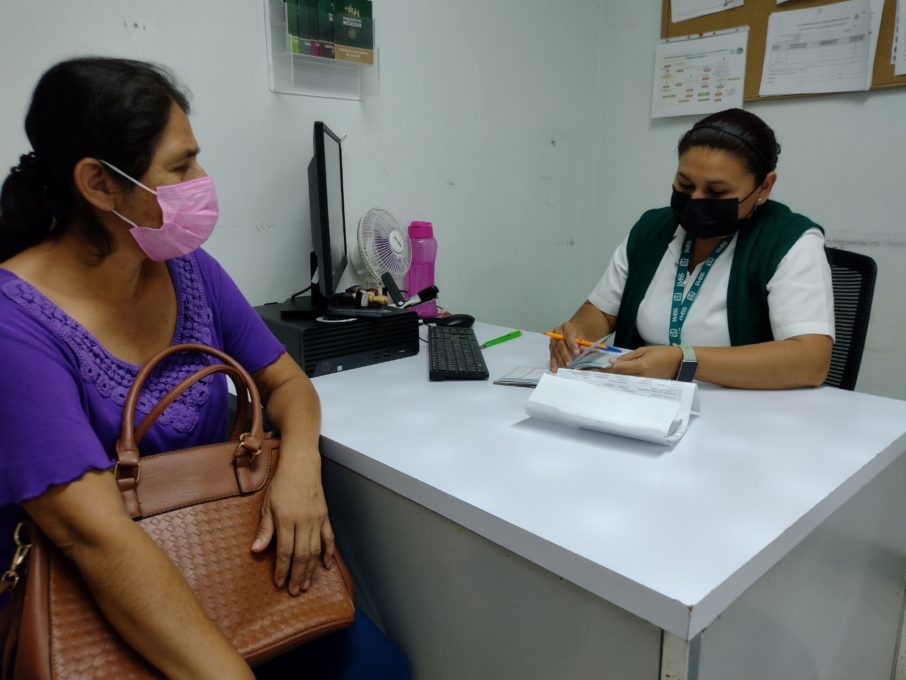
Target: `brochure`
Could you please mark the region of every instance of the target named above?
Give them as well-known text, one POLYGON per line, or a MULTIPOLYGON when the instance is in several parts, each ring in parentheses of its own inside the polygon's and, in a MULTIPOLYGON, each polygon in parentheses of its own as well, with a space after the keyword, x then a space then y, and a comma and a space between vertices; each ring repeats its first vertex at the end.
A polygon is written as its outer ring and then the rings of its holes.
POLYGON ((334 25, 335 59, 366 64, 374 64, 374 27, 372 15, 372 0, 345 0, 335 3, 334 18, 334 25))

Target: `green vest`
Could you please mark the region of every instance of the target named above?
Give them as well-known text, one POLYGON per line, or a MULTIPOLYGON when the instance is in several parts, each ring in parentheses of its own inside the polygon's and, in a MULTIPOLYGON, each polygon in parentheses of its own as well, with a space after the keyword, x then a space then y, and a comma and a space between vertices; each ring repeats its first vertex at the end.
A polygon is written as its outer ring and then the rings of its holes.
MULTIPOLYGON (((727 292, 727 314, 731 345, 735 346, 774 340, 770 325, 767 285, 783 257, 804 232, 811 228, 823 229, 804 216, 794 213, 783 204, 768 200, 757 212, 751 223, 739 232, 733 257, 727 292)), ((614 344, 620 347, 635 348, 644 344, 635 327, 638 309, 678 226, 671 207, 646 211, 632 229, 627 242, 628 274, 622 296, 616 324, 614 344)))

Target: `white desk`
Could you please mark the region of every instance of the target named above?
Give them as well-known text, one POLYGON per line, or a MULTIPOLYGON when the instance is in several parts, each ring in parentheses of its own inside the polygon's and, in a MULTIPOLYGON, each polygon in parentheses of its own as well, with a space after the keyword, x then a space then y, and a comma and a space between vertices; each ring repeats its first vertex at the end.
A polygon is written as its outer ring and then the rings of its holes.
MULTIPOLYGON (((535 422, 523 413, 530 390, 481 382, 428 382, 425 346, 419 356, 315 379, 322 404, 326 487, 334 525, 360 589, 360 603, 380 620, 411 657, 417 678, 700 678, 888 678, 895 650, 906 568, 906 402, 830 389, 753 392, 702 386, 702 414, 674 448, 535 422)), ((547 356, 545 336, 530 334, 484 351, 492 380, 516 365, 543 365, 547 356)), ((510 329, 478 323, 475 328, 480 342, 510 329)))

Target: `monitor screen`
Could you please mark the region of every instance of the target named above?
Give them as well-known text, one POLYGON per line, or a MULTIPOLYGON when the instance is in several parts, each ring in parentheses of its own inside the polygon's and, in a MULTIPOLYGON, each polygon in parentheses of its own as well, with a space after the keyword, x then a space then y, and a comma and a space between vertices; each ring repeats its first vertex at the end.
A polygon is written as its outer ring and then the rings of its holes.
POLYGON ((347 253, 343 185, 342 151, 340 139, 321 121, 314 123, 314 155, 308 169, 313 257, 316 261, 316 270, 313 277, 312 299, 325 304, 337 291, 340 279, 347 265, 347 253))

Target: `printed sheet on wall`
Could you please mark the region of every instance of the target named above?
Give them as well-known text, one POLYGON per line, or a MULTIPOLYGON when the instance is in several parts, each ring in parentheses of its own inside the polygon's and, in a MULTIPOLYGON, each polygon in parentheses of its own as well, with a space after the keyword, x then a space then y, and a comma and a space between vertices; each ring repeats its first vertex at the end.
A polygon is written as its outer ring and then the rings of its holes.
POLYGON ((850 0, 830 5, 772 13, 769 19, 763 73, 759 92, 760 96, 809 94, 868 90, 871 84, 872 70, 883 1, 873 3, 868 0, 850 0), (877 5, 877 10, 872 12, 872 4, 877 5))
POLYGON ((651 117, 660 117, 707 114, 734 107, 741 107, 743 99, 748 27, 740 27, 732 30, 702 36, 696 35, 659 41, 656 52, 651 117))

